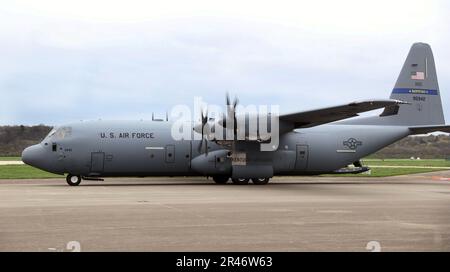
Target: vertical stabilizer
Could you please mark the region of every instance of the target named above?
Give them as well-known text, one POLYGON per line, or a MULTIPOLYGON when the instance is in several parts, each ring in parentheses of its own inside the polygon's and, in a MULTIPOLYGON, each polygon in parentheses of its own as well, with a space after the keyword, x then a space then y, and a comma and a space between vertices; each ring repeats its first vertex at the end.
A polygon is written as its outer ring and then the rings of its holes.
POLYGON ((382 117, 389 125, 403 125, 407 126, 420 125, 433 125, 445 123, 436 72, 434 60, 431 48, 428 44, 422 43, 415 43, 412 46, 395 85, 390 98, 405 101, 411 103, 406 105, 400 105, 398 109, 398 113, 394 115, 382 117))

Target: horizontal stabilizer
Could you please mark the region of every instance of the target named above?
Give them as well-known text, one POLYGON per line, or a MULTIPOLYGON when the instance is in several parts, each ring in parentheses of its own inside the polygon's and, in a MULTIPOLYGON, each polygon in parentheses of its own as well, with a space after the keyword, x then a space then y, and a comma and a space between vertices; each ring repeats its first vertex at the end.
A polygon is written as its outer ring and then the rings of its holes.
POLYGON ((417 126, 409 127, 411 134, 425 134, 438 131, 443 132, 450 133, 450 125, 431 125, 429 126, 417 126))

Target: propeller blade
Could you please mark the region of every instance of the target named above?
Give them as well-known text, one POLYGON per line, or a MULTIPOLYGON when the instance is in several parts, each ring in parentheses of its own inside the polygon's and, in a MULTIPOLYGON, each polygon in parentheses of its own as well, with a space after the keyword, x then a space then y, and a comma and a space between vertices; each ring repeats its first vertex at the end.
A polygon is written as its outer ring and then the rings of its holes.
POLYGON ((205 132, 205 129, 207 126, 209 131, 208 120, 208 108, 205 109, 207 110, 201 110, 201 127, 200 125, 201 131, 201 140, 197 149, 200 154, 202 153, 203 142, 205 142, 205 153, 206 155, 208 151, 207 148, 207 138, 205 138, 205 134, 207 136, 205 132))
POLYGON ((204 145, 204 152, 206 156, 208 153, 208 140, 204 138, 200 141, 200 142, 197 148, 198 153, 200 154, 204 153, 202 151, 204 145))
MULTIPOLYGON (((233 126, 235 136, 237 132, 237 123, 236 112, 236 108, 239 102, 238 98, 236 96, 234 99, 232 104, 231 101, 228 91, 226 94, 227 111, 227 115, 226 120, 231 120, 229 119, 233 118, 233 126)), ((231 127, 226 126, 227 129, 231 129, 231 127)))
POLYGON ((206 109, 205 116, 204 115, 203 125, 206 125, 208 121, 208 109, 206 109))
POLYGON ((226 94, 226 103, 228 111, 230 111, 230 110, 234 111, 239 102, 239 100, 236 96, 234 99, 232 104, 231 101, 228 91, 226 94))
POLYGON ((200 140, 200 142, 197 148, 198 153, 201 154, 202 145, 203 141, 203 140, 204 139, 200 140))

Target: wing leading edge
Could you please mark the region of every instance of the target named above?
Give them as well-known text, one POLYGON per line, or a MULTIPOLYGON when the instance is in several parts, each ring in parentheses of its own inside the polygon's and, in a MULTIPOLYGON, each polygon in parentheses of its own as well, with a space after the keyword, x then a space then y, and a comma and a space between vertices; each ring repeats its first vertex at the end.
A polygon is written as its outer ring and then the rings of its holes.
POLYGON ((348 104, 312 110, 287 114, 280 115, 280 121, 285 122, 292 123, 295 128, 306 128, 315 126, 340 120, 358 116, 359 113, 401 104, 406 104, 406 102, 390 99, 383 100, 370 100, 354 102, 348 104))

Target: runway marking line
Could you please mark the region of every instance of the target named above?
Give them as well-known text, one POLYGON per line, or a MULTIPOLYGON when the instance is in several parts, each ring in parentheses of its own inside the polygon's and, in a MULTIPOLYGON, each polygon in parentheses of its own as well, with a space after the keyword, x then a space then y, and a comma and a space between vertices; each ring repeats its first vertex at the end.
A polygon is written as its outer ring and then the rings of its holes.
POLYGON ((21 161, 0 161, 0 165, 23 165, 25 164, 21 161))

